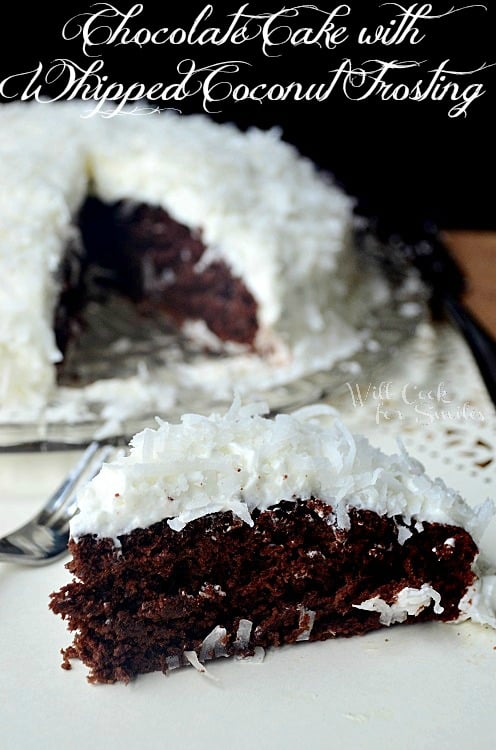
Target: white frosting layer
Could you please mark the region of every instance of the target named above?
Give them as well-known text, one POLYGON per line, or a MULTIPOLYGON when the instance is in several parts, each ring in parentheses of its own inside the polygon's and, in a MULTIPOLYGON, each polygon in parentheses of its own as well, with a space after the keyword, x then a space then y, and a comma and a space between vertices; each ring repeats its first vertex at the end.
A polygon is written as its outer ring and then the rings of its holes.
POLYGON ((306 407, 290 415, 279 414, 274 420, 263 417, 263 405, 242 406, 237 400, 225 415, 202 416, 191 414, 183 416, 180 424, 159 423, 157 430, 147 429, 133 437, 130 454, 104 466, 99 474, 83 491, 79 499, 79 514, 72 520, 71 533, 75 540, 87 533, 114 539, 137 528, 145 528, 165 518, 173 529, 179 530, 191 520, 219 511, 230 511, 250 525, 254 509, 264 510, 284 500, 317 497, 333 506, 332 520, 343 529, 349 525, 348 508, 369 509, 381 515, 402 516, 406 523, 427 521, 458 525, 466 529, 478 540, 493 512, 493 505, 488 501, 475 510, 439 479, 429 479, 420 463, 403 453, 388 456, 371 446, 365 438, 351 435, 329 406, 321 405, 306 407))
MULTIPOLYGON (((223 258, 237 275, 241 276, 259 304, 260 348, 277 349, 287 363, 291 360, 293 344, 301 349, 307 336, 327 328, 326 310, 338 311, 333 328, 352 344, 344 348, 351 351, 360 344, 341 317, 346 318, 347 277, 352 264, 346 252, 351 228, 352 202, 289 145, 280 141, 278 131, 263 132, 253 129, 244 134, 231 125, 219 126, 203 116, 181 117, 171 114, 139 117, 123 116, 105 120, 81 118, 86 105, 77 103, 0 105, 0 268, 3 274, 0 289, 0 414, 8 412, 8 420, 40 414, 54 390, 54 362, 60 359, 51 327, 58 289, 54 277, 73 229, 74 218, 89 188, 105 201, 130 199, 164 207, 175 219, 203 232, 208 258, 223 258)), ((318 355, 327 347, 319 338, 318 355)))
POLYGON ((44 406, 48 395, 53 387, 55 374, 53 363, 60 360, 52 329, 53 312, 57 290, 55 277, 62 253, 70 238, 72 216, 83 200, 87 185, 84 154, 73 118, 67 117, 70 109, 60 108, 58 116, 42 107, 8 105, 0 107, 0 265, 2 281, 0 285, 0 412, 7 407, 36 413, 44 406))

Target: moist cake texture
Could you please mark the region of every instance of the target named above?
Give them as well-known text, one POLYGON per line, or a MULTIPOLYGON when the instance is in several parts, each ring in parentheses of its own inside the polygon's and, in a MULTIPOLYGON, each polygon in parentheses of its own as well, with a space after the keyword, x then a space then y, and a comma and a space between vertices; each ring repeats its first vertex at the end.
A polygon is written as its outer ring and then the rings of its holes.
MULTIPOLYGON (((355 266, 350 247, 352 228, 352 201, 274 131, 249 130, 244 134, 232 125, 218 125, 204 116, 153 115, 87 119, 84 103, 19 103, 0 106, 0 269, 4 280, 0 295, 0 421, 31 421, 47 414, 47 406, 58 400, 57 367, 74 330, 93 266, 101 266, 100 276, 146 309, 146 305, 160 306, 188 335, 217 348, 238 347, 276 371, 279 364, 320 368, 322 357, 345 356, 360 346, 360 339, 349 317, 348 295, 355 266)), ((71 412, 66 418, 72 421, 81 416, 71 412)))
POLYGON ((258 329, 256 301, 241 279, 232 275, 224 260, 203 263, 202 259, 207 249, 200 236, 193 233, 184 225, 172 219, 164 209, 125 202, 109 205, 91 197, 84 205, 79 220, 83 242, 86 249, 85 262, 88 266, 94 265, 108 271, 107 284, 125 294, 144 310, 158 307, 170 316, 179 326, 188 320, 201 320, 221 342, 232 342, 254 348, 258 329))
POLYGON ((391 624, 427 620, 459 621, 467 618, 496 627, 496 577, 486 572, 478 550, 479 539, 494 510, 489 500, 474 510, 440 480, 430 480, 419 463, 403 453, 387 457, 361 437, 351 435, 328 407, 318 405, 267 420, 260 405, 242 406, 236 401, 225 416, 184 415, 181 424, 160 423, 156 431, 148 429, 133 438, 130 454, 105 466, 78 499, 80 511, 71 524, 72 582, 52 595, 51 607, 75 633, 73 645, 66 650, 65 666, 76 656, 90 668, 90 682, 127 681, 139 673, 170 669, 220 656, 249 655, 267 647, 300 641, 357 635, 391 624))

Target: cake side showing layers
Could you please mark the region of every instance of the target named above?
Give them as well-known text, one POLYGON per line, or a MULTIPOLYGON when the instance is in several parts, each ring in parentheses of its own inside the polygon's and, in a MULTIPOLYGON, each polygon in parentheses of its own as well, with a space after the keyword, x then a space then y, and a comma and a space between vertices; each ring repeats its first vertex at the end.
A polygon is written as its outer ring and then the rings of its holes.
POLYGON ((195 651, 201 662, 217 656, 252 654, 256 647, 264 648, 305 640, 323 640, 334 637, 358 635, 390 623, 456 619, 460 616, 459 603, 476 576, 471 568, 478 549, 469 534, 458 527, 426 522, 420 531, 414 525, 404 526, 399 518, 384 518, 369 510, 350 511, 350 529, 337 529, 331 506, 318 500, 282 503, 272 509, 254 513, 252 528, 229 512, 212 514, 191 522, 182 532, 174 532, 164 521, 121 537, 122 548, 117 552, 110 541, 87 536, 70 546, 73 557, 68 569, 78 578, 52 597, 51 609, 65 618, 76 637, 66 656, 80 658, 91 670, 90 681, 101 682, 126 681, 140 673, 167 669, 187 663, 185 653, 195 651), (385 620, 382 610, 368 603, 378 598, 395 613, 385 620), (408 537, 402 545, 398 540, 398 525, 408 537))
POLYGON ((403 455, 388 456, 348 432, 328 406, 317 405, 267 420, 261 404, 242 406, 237 400, 225 416, 186 415, 178 426, 162 423, 157 430, 145 430, 134 438, 130 455, 105 466, 79 497, 80 513, 72 520, 70 548, 73 558, 68 566, 76 580, 52 595, 51 609, 67 619, 70 630, 75 631, 74 645, 67 650, 66 658, 79 657, 91 670, 90 681, 125 681, 142 672, 168 669, 218 656, 250 654, 255 648, 364 633, 382 626, 411 621, 468 619, 496 627, 496 576, 482 574, 477 543, 492 514, 491 502, 474 510, 440 481, 427 478, 420 464, 403 455))
POLYGON ((234 277, 225 262, 221 260, 199 267, 207 249, 199 234, 171 218, 164 209, 125 201, 108 205, 95 198, 88 198, 81 211, 79 221, 88 265, 105 271, 107 285, 131 299, 143 313, 161 310, 180 327, 190 320, 202 321, 220 342, 232 342, 253 348, 258 330, 257 304, 240 277, 234 277))

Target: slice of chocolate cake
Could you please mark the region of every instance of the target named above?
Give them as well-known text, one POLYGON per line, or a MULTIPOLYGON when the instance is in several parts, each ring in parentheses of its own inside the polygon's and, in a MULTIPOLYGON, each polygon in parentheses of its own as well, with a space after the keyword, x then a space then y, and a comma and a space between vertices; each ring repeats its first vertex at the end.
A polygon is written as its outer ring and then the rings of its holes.
POLYGON ((130 455, 106 465, 79 498, 80 513, 73 519, 70 542, 72 583, 52 595, 51 609, 62 616, 75 634, 73 645, 65 651, 65 667, 71 657, 80 658, 90 669, 90 682, 128 681, 137 674, 204 662, 213 657, 252 654, 258 649, 295 642, 361 634, 388 624, 417 621, 470 619, 496 626, 496 615, 490 601, 496 577, 482 574, 477 543, 494 509, 489 501, 474 510, 439 480, 428 479, 421 465, 403 453, 389 456, 370 446, 365 438, 352 436, 327 406, 318 405, 268 420, 260 407, 235 404, 225 416, 185 415, 179 425, 161 422, 156 430, 147 429, 133 438, 130 455))

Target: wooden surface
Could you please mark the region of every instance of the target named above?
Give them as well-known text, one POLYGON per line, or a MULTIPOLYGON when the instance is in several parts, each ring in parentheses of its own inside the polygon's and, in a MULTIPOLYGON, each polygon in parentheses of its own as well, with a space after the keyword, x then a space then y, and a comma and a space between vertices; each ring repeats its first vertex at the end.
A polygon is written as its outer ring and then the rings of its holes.
POLYGON ((444 234, 446 242, 467 277, 468 289, 466 300, 467 305, 491 333, 496 337, 496 232, 451 231, 444 234))

